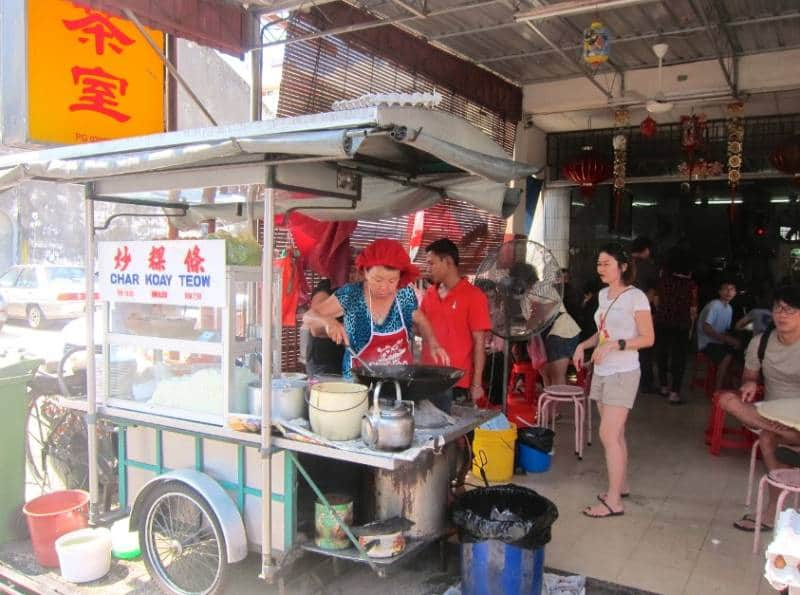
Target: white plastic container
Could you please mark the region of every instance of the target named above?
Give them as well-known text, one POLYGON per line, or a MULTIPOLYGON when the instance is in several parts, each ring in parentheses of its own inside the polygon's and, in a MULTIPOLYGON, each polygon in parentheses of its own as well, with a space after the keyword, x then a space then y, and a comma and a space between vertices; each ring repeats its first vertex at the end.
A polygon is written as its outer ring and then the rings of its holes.
POLYGON ((312 431, 329 440, 336 441, 346 441, 361 437, 361 419, 368 409, 368 387, 358 384, 342 382, 322 382, 314 385, 310 390, 309 409, 309 420, 312 431))
POLYGON ((83 583, 98 580, 107 574, 110 570, 112 545, 111 532, 105 528, 86 528, 68 533, 58 538, 55 543, 55 548, 58 556, 61 573, 64 579, 74 583, 83 583))

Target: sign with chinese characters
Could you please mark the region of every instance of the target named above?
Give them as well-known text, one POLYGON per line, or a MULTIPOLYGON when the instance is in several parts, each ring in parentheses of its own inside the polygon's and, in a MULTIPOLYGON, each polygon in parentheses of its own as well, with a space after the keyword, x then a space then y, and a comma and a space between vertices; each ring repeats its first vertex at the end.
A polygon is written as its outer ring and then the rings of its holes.
MULTIPOLYGON (((72 144, 164 132, 164 67, 159 57, 130 21, 64 0, 27 0, 28 91, 29 135, 32 142, 72 144)), ((148 29, 150 34, 163 51, 164 33, 148 29)))
POLYGON ((179 240, 175 241, 157 241, 99 242, 98 247, 98 284, 102 299, 112 302, 205 306, 222 307, 226 303, 225 282, 225 268, 226 256, 224 240, 179 240))

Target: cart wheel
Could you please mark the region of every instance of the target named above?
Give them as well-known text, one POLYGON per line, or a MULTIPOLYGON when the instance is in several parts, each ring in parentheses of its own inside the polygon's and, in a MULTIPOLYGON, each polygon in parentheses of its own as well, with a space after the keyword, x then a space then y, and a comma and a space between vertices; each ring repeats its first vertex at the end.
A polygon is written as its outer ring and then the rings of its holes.
POLYGON ((149 573, 163 592, 185 594, 210 594, 220 592, 228 575, 228 566, 225 541, 219 521, 204 498, 195 490, 179 482, 168 482, 156 486, 147 494, 139 524, 139 540, 144 561, 149 573))

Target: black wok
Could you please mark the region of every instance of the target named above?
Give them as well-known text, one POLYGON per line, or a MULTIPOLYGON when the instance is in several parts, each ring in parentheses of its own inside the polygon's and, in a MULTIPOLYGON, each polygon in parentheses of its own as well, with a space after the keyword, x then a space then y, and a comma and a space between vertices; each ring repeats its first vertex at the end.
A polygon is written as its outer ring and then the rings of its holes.
POLYGON ((417 401, 430 398, 442 393, 455 385, 465 373, 457 368, 415 364, 407 365, 384 365, 370 364, 371 372, 367 371, 364 367, 357 366, 352 369, 353 375, 360 384, 373 385, 380 381, 384 381, 384 386, 381 390, 381 398, 394 398, 394 383, 385 381, 396 380, 400 386, 403 399, 417 401))

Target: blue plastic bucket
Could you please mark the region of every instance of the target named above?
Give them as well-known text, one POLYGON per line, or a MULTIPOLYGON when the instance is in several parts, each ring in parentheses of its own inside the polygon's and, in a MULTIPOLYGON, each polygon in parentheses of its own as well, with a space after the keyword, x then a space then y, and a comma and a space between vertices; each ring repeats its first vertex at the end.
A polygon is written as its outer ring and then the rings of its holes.
POLYGON ((539 450, 518 442, 518 465, 528 472, 539 473, 549 471, 552 457, 550 453, 544 453, 539 450))
POLYGON ((488 540, 472 543, 461 543, 461 595, 540 595, 542 591, 545 548, 525 549, 503 543, 497 540, 488 540))

